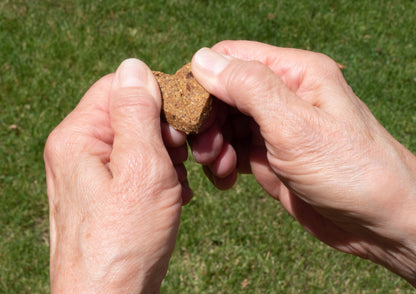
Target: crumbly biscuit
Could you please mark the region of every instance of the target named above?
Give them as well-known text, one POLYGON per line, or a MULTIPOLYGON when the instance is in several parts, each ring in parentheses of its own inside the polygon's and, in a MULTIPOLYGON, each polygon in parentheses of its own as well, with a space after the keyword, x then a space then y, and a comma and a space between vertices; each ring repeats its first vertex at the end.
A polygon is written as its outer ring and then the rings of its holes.
POLYGON ((169 75, 161 72, 153 71, 155 77, 161 90, 162 100, 162 114, 170 125, 176 129, 184 132, 187 134, 199 132, 203 124, 209 115, 212 107, 212 101, 213 97, 197 82, 192 73, 190 62, 177 71, 175 75, 169 75))

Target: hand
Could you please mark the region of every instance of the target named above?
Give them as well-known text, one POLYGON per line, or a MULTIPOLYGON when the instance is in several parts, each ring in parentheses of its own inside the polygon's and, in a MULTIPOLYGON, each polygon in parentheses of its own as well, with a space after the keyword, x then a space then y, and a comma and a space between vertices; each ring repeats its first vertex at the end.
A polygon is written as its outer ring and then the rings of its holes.
POLYGON ((50 268, 52 293, 148 293, 159 292, 160 284, 166 273, 170 257, 174 247, 182 204, 188 203, 192 195, 187 182, 185 169, 182 163, 187 158, 186 139, 185 135, 160 123, 160 113, 161 101, 159 89, 150 70, 140 61, 131 59, 122 63, 115 74, 106 76, 93 85, 73 112, 50 134, 45 147, 45 159, 50 210, 50 225, 51 253, 50 268))
POLYGON ((232 113, 225 111, 217 112, 216 124, 203 133, 191 139, 191 144, 196 161, 204 164, 206 173, 219 188, 229 188, 235 181, 235 172, 241 169, 252 172, 262 187, 273 197, 312 234, 327 244, 339 250, 370 259, 387 267, 416 286, 416 158, 394 139, 377 121, 366 106, 357 98, 344 79, 336 63, 325 55, 300 50, 279 48, 254 42, 236 41, 227 41, 218 44, 211 49, 202 49, 195 54, 192 63, 192 70, 196 78, 208 91, 233 108, 232 113))

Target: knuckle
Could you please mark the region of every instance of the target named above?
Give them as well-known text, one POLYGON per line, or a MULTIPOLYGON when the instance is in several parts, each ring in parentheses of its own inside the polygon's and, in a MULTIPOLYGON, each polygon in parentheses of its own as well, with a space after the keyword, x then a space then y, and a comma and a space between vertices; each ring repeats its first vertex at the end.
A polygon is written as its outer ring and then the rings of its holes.
POLYGON ((58 128, 55 128, 49 135, 46 141, 44 151, 44 157, 45 161, 51 161, 55 158, 59 157, 59 154, 61 154, 63 149, 61 145, 62 143, 62 137, 58 128))
POLYGON ((147 95, 142 90, 138 89, 123 89, 123 91, 120 91, 117 96, 112 102, 112 108, 118 110, 124 111, 126 109, 133 108, 131 109, 140 108, 151 108, 154 104, 151 98, 147 95))
POLYGON ((69 131, 67 127, 66 128, 63 122, 62 124, 56 127, 49 135, 46 141, 44 149, 44 160, 46 164, 55 167, 67 166, 68 162, 72 162, 76 153, 76 149, 80 142, 76 135, 74 137, 74 130, 69 131))
POLYGON ((159 113, 160 105, 152 96, 148 94, 146 90, 142 88, 127 88, 117 93, 115 99, 112 99, 111 107, 111 111, 115 114, 119 114, 124 116, 127 114, 141 113, 154 114, 159 113))
POLYGON ((233 61, 235 66, 232 66, 230 71, 227 75, 226 84, 227 89, 241 91, 241 94, 247 93, 251 95, 257 96, 259 90, 263 89, 266 87, 270 86, 268 82, 269 81, 270 71, 265 65, 258 61, 233 61))
POLYGON ((274 118, 276 111, 283 112, 289 95, 287 88, 281 79, 266 65, 259 61, 251 60, 253 61, 232 61, 235 63, 229 69, 224 78, 224 82, 229 96, 233 97, 237 107, 242 113, 252 116, 258 124, 269 127, 270 120, 274 118))
POLYGON ((324 69, 322 70, 325 71, 328 76, 332 76, 337 75, 341 73, 339 66, 337 62, 327 55, 322 53, 314 53, 312 54, 316 54, 315 61, 317 65, 317 69, 318 68, 324 69))

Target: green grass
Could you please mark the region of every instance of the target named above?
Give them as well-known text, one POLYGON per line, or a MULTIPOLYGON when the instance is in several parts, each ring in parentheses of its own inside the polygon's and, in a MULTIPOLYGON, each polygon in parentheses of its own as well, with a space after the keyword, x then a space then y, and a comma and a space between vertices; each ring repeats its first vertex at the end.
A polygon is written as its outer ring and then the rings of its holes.
MULTIPOLYGON (((343 74, 358 95, 364 100, 380 121, 395 137, 415 153, 416 147, 416 48, 415 40, 416 2, 407 0, 317 1, 198 0, 98 1, 0 0, 0 265, 0 293, 45 293, 49 292, 48 267, 48 213, 42 152, 47 135, 74 107, 92 82, 115 69, 122 60, 128 57, 138 57, 147 63, 152 69, 173 72, 192 57, 193 53, 201 47, 210 46, 223 39, 250 39, 281 46, 294 47, 323 52, 346 66, 343 74)), ((244 175, 233 190, 221 194, 203 177, 199 167, 190 160, 187 164, 191 183, 196 195, 190 205, 184 208, 177 246, 162 290, 166 293, 373 293, 411 292, 411 288, 402 280, 379 266, 332 250, 312 238, 271 199, 266 196, 252 178, 244 175)))

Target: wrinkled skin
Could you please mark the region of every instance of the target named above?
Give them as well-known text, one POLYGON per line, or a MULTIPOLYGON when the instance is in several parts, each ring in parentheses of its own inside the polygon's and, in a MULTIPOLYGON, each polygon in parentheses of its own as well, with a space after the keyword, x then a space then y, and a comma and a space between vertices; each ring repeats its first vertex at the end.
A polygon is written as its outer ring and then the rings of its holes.
POLYGON ((74 111, 50 134, 45 147, 45 159, 50 210, 51 256, 50 266, 52 293, 157 293, 167 270, 169 260, 174 247, 182 204, 188 203, 192 195, 186 180, 186 171, 182 162, 187 159, 186 136, 160 123, 160 112, 161 100, 159 90, 151 72, 143 63, 137 60, 126 60, 114 74, 102 78, 90 88, 74 111))
MULTIPOLYGON (((227 189, 233 186, 239 172, 252 173, 261 186, 312 234, 327 244, 339 250, 372 260, 383 265, 415 285, 416 203, 416 158, 382 127, 346 83, 336 63, 325 55, 300 50, 279 48, 255 42, 227 41, 196 53, 192 62, 192 73, 206 89, 220 99, 203 132, 188 138, 195 160, 204 165, 204 172, 219 189, 227 189)), ((160 94, 150 70, 139 60, 127 60, 121 64, 115 74, 104 77, 90 88, 74 111, 51 133, 44 148, 50 213, 51 258, 50 263, 52 293, 158 293, 174 247, 182 205, 188 203, 192 197, 183 163, 187 159, 186 136, 160 122, 160 94)))
POLYGON ((227 189, 235 183, 237 172, 252 173, 261 186, 274 198, 280 201, 285 209, 300 222, 305 229, 325 243, 339 250, 372 260, 383 265, 402 276, 415 286, 416 204, 416 158, 386 131, 349 87, 336 63, 325 55, 294 49, 279 48, 255 42, 239 41, 224 41, 210 49, 204 48, 195 54, 192 63, 192 71, 199 82, 211 93, 222 101, 215 115, 212 126, 199 136, 189 138, 194 158, 203 165, 206 174, 219 189, 227 189))

